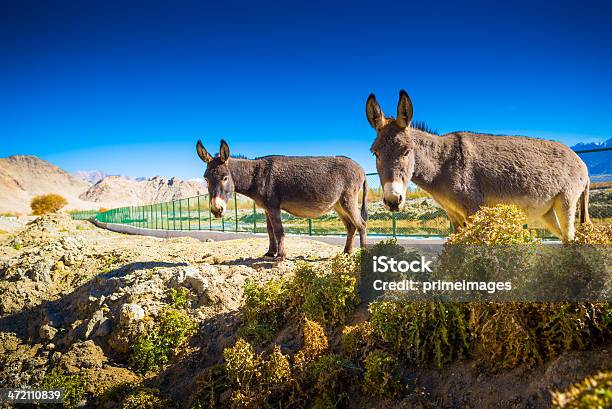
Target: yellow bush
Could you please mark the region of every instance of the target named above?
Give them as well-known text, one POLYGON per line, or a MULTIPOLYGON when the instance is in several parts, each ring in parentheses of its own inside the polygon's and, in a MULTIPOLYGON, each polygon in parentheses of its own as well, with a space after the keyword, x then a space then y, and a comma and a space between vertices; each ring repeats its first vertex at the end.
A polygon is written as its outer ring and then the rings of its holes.
POLYGON ((553 409, 573 409, 612 408, 612 372, 606 371, 586 378, 582 381, 573 385, 565 392, 552 392, 553 409))
POLYGON ((62 208, 68 204, 67 200, 63 197, 57 194, 51 193, 52 194, 47 194, 35 196, 31 201, 31 207, 33 215, 43 215, 49 213, 53 213, 58 211, 62 208))
POLYGON ((328 348, 328 341, 323 328, 318 322, 306 319, 305 322, 303 331, 304 337, 304 346, 294 357, 296 365, 300 367, 318 357, 328 348))
POLYGON ((374 343, 374 329, 369 321, 350 326, 345 326, 342 331, 342 335, 340 343, 341 349, 344 356, 352 358, 362 358, 367 350, 371 348, 374 343))
POLYGON ((536 236, 535 232, 524 227, 527 222, 525 214, 517 207, 513 205, 497 205, 493 207, 483 207, 475 214, 469 218, 465 226, 456 233, 450 236, 447 242, 450 244, 476 244, 493 245, 526 244, 536 242, 536 236))
POLYGON ((588 223, 577 226, 574 242, 578 244, 612 244, 612 223, 595 224, 588 223))
POLYGON ((280 385, 291 380, 291 367, 287 356, 282 353, 279 346, 276 344, 273 350, 265 364, 265 377, 267 382, 271 385, 280 385))

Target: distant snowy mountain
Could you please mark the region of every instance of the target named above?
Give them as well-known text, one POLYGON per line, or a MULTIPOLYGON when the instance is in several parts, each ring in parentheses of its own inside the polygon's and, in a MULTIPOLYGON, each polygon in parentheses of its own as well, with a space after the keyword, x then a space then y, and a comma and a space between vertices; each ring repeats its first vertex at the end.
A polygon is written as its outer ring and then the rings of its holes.
POLYGON ((105 172, 100 170, 83 170, 75 172, 75 173, 72 175, 80 179, 88 182, 94 184, 109 175, 105 172))
MULTIPOLYGON (((611 151, 597 152, 578 154, 586 164, 591 175, 612 174, 612 149, 611 151)), ((571 147, 573 150, 578 151, 606 148, 612 148, 612 137, 604 142, 594 143, 579 143, 571 147)))

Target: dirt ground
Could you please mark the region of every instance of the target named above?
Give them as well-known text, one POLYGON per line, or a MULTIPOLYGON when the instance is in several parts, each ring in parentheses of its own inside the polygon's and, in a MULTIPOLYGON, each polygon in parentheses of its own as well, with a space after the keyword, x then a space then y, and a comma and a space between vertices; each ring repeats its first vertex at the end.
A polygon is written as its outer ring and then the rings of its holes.
MULTIPOLYGON (((52 367, 86 377, 88 391, 94 393, 121 382, 142 382, 157 389, 177 402, 185 402, 194 390, 196 375, 209 366, 221 362, 223 348, 233 345, 240 322, 239 310, 246 280, 261 282, 289 274, 298 261, 320 263, 341 251, 341 247, 303 238, 289 237, 287 241, 288 258, 280 262, 265 261, 260 257, 267 251, 267 238, 256 238, 210 242, 187 238, 162 239, 113 233, 96 227, 86 221, 74 221, 64 214, 35 219, 11 220, 0 218, 0 387, 35 386, 52 367), (161 373, 146 379, 130 370, 127 357, 134 337, 148 317, 155 317, 168 300, 169 289, 188 286, 192 294, 189 316, 198 324, 198 332, 161 373)), ((612 367, 611 351, 609 346, 600 350, 565 353, 553 361, 535 368, 496 372, 482 366, 475 360, 457 362, 441 370, 404 368, 404 382, 409 390, 407 399, 388 401, 355 400, 356 407, 545 408, 550 404, 549 390, 564 388, 587 374, 612 367)), ((362 305, 350 320, 358 320, 368 309, 362 305)))

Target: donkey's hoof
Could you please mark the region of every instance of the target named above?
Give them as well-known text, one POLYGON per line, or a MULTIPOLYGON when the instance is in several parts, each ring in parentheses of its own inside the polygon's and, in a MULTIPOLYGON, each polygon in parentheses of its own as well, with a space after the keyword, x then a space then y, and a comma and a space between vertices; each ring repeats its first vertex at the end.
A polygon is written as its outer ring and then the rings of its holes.
POLYGON ((267 253, 263 255, 263 259, 268 260, 276 260, 276 258, 277 258, 275 254, 271 253, 267 252, 269 253, 267 253))

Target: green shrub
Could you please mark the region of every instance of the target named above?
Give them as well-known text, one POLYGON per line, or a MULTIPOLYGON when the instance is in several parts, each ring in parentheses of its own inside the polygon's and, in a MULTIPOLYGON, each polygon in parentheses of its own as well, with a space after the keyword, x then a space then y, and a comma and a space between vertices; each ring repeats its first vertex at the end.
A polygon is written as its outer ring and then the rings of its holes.
POLYGON ((32 210, 33 215, 43 215, 49 213, 55 213, 68 204, 67 200, 63 197, 57 194, 51 193, 52 194, 47 194, 35 196, 31 201, 30 206, 32 210))
POLYGON ((185 309, 189 304, 189 300, 190 292, 186 287, 182 287, 178 289, 171 288, 169 292, 170 304, 173 308, 180 310, 185 309))
POLYGON ((284 314, 286 306, 288 293, 287 288, 286 281, 282 279, 273 279, 264 284, 259 285, 249 281, 246 282, 244 289, 245 304, 243 310, 243 317, 244 325, 241 330, 240 335, 259 343, 259 342, 270 341, 284 322, 284 314))
POLYGON ((281 352, 280 348, 276 345, 266 360, 262 354, 256 354, 252 346, 242 338, 232 347, 224 349, 225 373, 232 388, 231 400, 234 406, 241 407, 264 407, 270 399, 280 402, 288 398, 287 393, 291 387, 292 373, 291 367, 288 357, 281 352))
POLYGON ((170 308, 166 308, 161 311, 155 326, 148 334, 140 337, 132 349, 130 363, 137 372, 144 373, 161 368, 162 366, 166 364, 174 349, 183 344, 195 331, 195 325, 185 312, 170 308))
POLYGON ((63 406, 67 408, 76 408, 82 400, 86 389, 86 381, 81 378, 78 374, 68 375, 56 369, 54 369, 49 372, 47 372, 42 381, 40 387, 46 389, 53 389, 64 388, 65 390, 63 406))
POLYGON ((369 353, 365 359, 365 371, 363 385, 363 392, 369 396, 394 397, 401 391, 401 382, 399 377, 396 358, 380 350, 376 350, 369 353))
POLYGON ((322 266, 314 266, 306 262, 298 263, 294 270, 294 275, 289 279, 274 279, 262 284, 257 284, 247 281, 244 288, 245 304, 243 310, 243 326, 240 331, 240 335, 258 343, 272 340, 277 332, 289 319, 300 320, 304 317, 325 324, 335 324, 343 322, 359 301, 357 290, 357 273, 360 268, 360 252, 350 255, 338 255, 322 266))
POLYGON ((129 394, 123 399, 122 409, 161 409, 166 408, 169 406, 167 401, 160 397, 159 390, 150 388, 139 388, 129 394))
POLYGON ((337 355, 334 354, 330 355, 322 355, 308 365, 306 372, 304 374, 303 386, 310 386, 310 393, 312 397, 312 408, 326 408, 349 407, 349 393, 351 386, 357 384, 357 368, 348 361, 337 355))
POLYGON ((602 343, 611 336, 608 318, 610 307, 607 303, 594 304, 586 303, 516 303, 469 303, 472 319, 472 331, 477 336, 477 348, 487 359, 492 366, 499 368, 512 368, 522 364, 530 366, 552 359, 567 350, 581 349, 602 343))
POLYGON ((586 378, 582 381, 571 386, 564 392, 552 392, 553 409, 582 409, 601 408, 603 409, 612 407, 612 372, 606 371, 586 378))
POLYGON ((324 267, 316 267, 307 263, 299 263, 294 272, 295 276, 289 285, 290 296, 294 311, 301 313, 307 318, 322 323, 334 325, 343 322, 359 301, 357 290, 357 279, 354 274, 343 271, 326 271, 324 267))
POLYGON ((458 303, 426 302, 404 302, 383 301, 370 303, 371 324, 377 337, 399 358, 414 364, 421 365, 431 362, 440 367, 445 363, 463 357, 469 352, 471 340, 469 332, 468 315, 464 304, 458 303))

